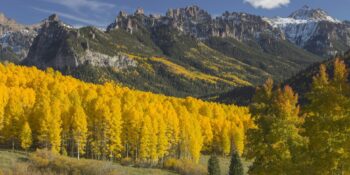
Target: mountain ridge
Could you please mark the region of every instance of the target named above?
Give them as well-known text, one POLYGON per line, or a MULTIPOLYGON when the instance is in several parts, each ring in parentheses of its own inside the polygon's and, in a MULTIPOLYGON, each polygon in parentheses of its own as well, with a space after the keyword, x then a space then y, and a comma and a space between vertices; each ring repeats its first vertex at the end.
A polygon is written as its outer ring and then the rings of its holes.
POLYGON ((324 59, 303 49, 286 39, 283 31, 273 26, 261 16, 244 13, 226 12, 222 15, 214 18, 207 12, 197 6, 192 6, 184 8, 171 9, 164 15, 145 15, 143 8, 137 9, 133 15, 121 12, 105 31, 94 27, 75 28, 64 23, 55 14, 42 22, 42 26, 32 43, 27 57, 23 60, 22 64, 39 67, 43 69, 50 67, 60 70, 66 74, 70 74, 86 81, 101 82, 112 80, 133 88, 176 96, 200 96, 225 91, 235 87, 240 87, 250 85, 259 85, 269 77, 279 81, 291 76, 309 65, 324 59))

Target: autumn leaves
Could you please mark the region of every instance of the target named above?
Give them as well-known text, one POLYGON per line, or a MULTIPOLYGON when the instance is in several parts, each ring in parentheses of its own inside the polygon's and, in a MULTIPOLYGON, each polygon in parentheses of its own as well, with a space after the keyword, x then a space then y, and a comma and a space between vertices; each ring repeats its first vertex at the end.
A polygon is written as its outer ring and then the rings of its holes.
POLYGON ((50 69, 44 72, 37 69, 18 66, 10 64, 0 66, 0 126, 1 144, 8 147, 27 149, 46 148, 59 153, 76 157, 114 160, 127 157, 139 161, 155 164, 171 157, 198 161, 202 152, 214 152, 218 154, 227 155, 235 148, 241 153, 244 151, 245 131, 254 126, 247 108, 205 102, 192 98, 181 99, 123 88, 111 83, 96 85, 82 82, 73 78, 64 76, 50 69))

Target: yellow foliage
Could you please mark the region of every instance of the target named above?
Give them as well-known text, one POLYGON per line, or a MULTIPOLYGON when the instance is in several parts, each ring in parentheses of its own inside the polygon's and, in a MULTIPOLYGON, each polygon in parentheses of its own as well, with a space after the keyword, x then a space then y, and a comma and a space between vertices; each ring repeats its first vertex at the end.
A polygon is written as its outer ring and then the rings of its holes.
MULTIPOLYGON (((131 158, 135 160, 154 163, 167 157, 178 157, 197 162, 202 151, 229 154, 233 146, 243 153, 245 132, 249 128, 254 127, 247 108, 221 104, 205 102, 194 98, 183 99, 134 90, 111 83, 100 85, 86 83, 52 70, 41 71, 34 67, 30 68, 11 64, 5 65, 0 65, 0 115, 0 126, 5 125, 4 129, 0 129, 0 136, 5 137, 4 142, 20 140, 19 134, 3 135, 4 131, 10 131, 15 130, 20 132, 24 122, 28 122, 31 130, 35 148, 47 148, 57 152, 66 152, 71 156, 80 156, 99 159, 131 158), (2 123, 2 116, 13 116, 2 123)), ((160 58, 152 58, 153 60, 166 64, 176 71, 187 76, 212 81, 217 81, 213 77, 189 72, 184 68, 160 58)))
POLYGON ((207 82, 215 84, 217 81, 221 80, 220 78, 206 74, 200 72, 194 71, 189 70, 184 67, 181 66, 163 58, 160 58, 154 57, 149 59, 152 61, 157 62, 164 64, 172 72, 176 74, 181 75, 187 78, 192 79, 197 79, 207 81, 207 82))

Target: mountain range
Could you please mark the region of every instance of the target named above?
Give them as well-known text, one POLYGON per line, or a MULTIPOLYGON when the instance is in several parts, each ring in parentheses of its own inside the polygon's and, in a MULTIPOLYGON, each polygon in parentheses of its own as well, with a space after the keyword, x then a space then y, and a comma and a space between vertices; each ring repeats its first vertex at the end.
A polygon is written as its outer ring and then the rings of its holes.
POLYGON ((245 13, 225 12, 220 16, 215 17, 197 6, 190 6, 185 8, 171 9, 164 15, 145 14, 142 8, 137 9, 133 15, 121 11, 116 18, 105 30, 92 26, 77 28, 64 23, 55 14, 34 25, 22 25, 0 13, 0 60, 42 68, 52 67, 63 72, 86 81, 100 83, 112 80, 133 88, 176 96, 200 96, 227 91, 233 88, 259 85, 269 77, 273 77, 276 81, 282 81, 294 75, 312 64, 323 61, 330 57, 345 53, 350 47, 350 22, 337 20, 321 9, 315 9, 305 6, 285 18, 279 17, 269 18, 245 13))

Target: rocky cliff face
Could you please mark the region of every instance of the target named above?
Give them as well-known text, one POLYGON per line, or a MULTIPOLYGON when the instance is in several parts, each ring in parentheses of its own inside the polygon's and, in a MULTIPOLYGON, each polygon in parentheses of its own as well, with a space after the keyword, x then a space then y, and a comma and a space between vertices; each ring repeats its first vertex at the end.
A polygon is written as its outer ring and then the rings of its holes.
MULTIPOLYGON (((136 63, 124 55, 115 55, 111 56, 90 50, 90 46, 89 41, 82 36, 79 30, 62 22, 57 15, 53 14, 48 19, 44 20, 40 30, 31 47, 27 57, 23 62, 23 64, 30 65, 34 65, 40 68, 52 67, 58 69, 75 68, 79 66, 87 64, 98 67, 112 67, 120 69, 130 66, 135 66, 136 63)), ((95 39, 95 35, 92 31, 87 35, 93 39, 95 39)))
POLYGON ((229 37, 241 40, 257 39, 261 33, 270 33, 279 38, 283 39, 284 37, 282 33, 278 30, 276 30, 267 22, 263 18, 259 16, 244 13, 226 12, 218 17, 214 18, 207 12, 197 6, 190 6, 185 8, 171 9, 168 10, 165 16, 153 15, 146 16, 144 13, 137 13, 141 10, 136 11, 134 15, 129 15, 124 12, 120 12, 120 13, 113 24, 109 25, 108 30, 119 29, 124 29, 132 33, 134 31, 143 28, 151 29, 158 26, 163 25, 173 28, 183 33, 183 34, 192 36, 200 40, 205 40, 211 37, 229 37))
POLYGON ((120 29, 124 29, 131 33, 140 29, 152 30, 158 26, 165 26, 173 28, 186 35, 192 36, 200 40, 206 40, 211 37, 232 38, 240 41, 259 40, 262 34, 268 34, 275 39, 283 40, 287 40, 299 46, 300 47, 320 56, 327 57, 342 53, 350 48, 350 33, 349 22, 342 22, 330 16, 326 12, 321 9, 313 9, 306 6, 292 13, 289 17, 285 18, 278 17, 274 18, 267 18, 246 13, 226 12, 219 16, 214 18, 207 12, 196 6, 190 6, 185 8, 169 9, 165 16, 153 15, 146 16, 140 8, 131 16, 122 11, 113 23, 109 26, 107 30, 120 29))
POLYGON ((74 54, 72 50, 69 46, 66 40, 70 32, 70 27, 67 27, 59 20, 57 15, 53 15, 43 22, 41 29, 38 35, 35 39, 28 54, 28 57, 24 61, 25 64, 31 65, 35 65, 40 68, 51 67, 57 67, 57 68, 61 67, 72 66, 76 65, 76 61, 74 58, 74 54))
POLYGON ((3 13, 0 13, 0 61, 9 60, 15 62, 19 62, 24 59, 27 55, 29 51, 29 49, 34 39, 37 35, 38 29, 39 31, 39 26, 37 25, 26 26, 26 25, 19 24, 15 21, 6 17, 3 13))
POLYGON ((323 59, 302 49, 295 44, 289 41, 289 36, 279 27, 274 25, 263 17, 245 13, 227 12, 215 18, 205 11, 196 6, 191 6, 185 8, 171 9, 164 15, 146 15, 142 9, 137 9, 132 15, 121 11, 113 23, 108 26, 107 30, 100 30, 94 27, 84 27, 77 29, 63 23, 57 15, 53 15, 42 22, 37 35, 31 45, 28 55, 21 63, 36 66, 43 69, 51 67, 86 81, 100 82, 113 80, 137 89, 178 96, 201 96, 205 94, 225 91, 234 87, 260 84, 268 77, 272 77, 276 80, 281 80, 294 74, 309 65, 323 59))

